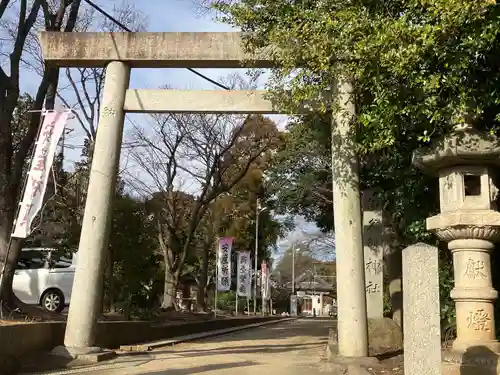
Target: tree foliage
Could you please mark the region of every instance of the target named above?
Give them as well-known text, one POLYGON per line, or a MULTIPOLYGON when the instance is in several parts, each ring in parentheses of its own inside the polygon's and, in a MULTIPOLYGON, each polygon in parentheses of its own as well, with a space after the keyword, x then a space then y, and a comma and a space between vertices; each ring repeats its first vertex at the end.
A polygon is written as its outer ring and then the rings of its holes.
MULTIPOLYGON (((317 0, 302 1, 270 0, 213 0, 212 4, 218 9, 222 20, 238 27, 243 31, 247 49, 251 52, 267 48, 276 64, 269 84, 270 96, 292 114, 304 102, 316 102, 331 92, 332 83, 340 77, 353 83, 356 106, 357 148, 362 167, 361 178, 362 188, 374 188, 384 203, 384 210, 389 213, 398 248, 422 240, 436 244, 436 239, 425 230, 425 218, 438 212, 437 181, 423 175, 411 165, 411 155, 414 150, 448 133, 454 125, 466 122, 481 130, 497 132, 499 116, 499 57, 500 8, 495 1, 435 0, 336 2, 317 0)), ((331 208, 319 193, 318 188, 328 187, 331 176, 323 167, 329 164, 328 137, 318 137, 318 132, 328 132, 331 126, 329 110, 338 111, 336 106, 317 105, 313 114, 296 119, 289 127, 288 144, 281 149, 275 169, 275 186, 282 209, 294 212, 302 211, 324 229, 331 229, 333 222, 324 219, 331 208), (308 139, 321 153, 311 155, 303 139, 308 139), (289 177, 293 189, 282 187, 289 177)), ((441 280, 444 324, 454 320, 449 298, 450 278, 450 257, 442 255, 441 280)))
POLYGON ((287 130, 284 134, 285 140, 281 144, 273 160, 269 173, 268 185, 275 197, 277 208, 279 213, 305 216, 306 220, 315 222, 317 226, 326 231, 333 229, 333 216, 331 166, 331 135, 330 128, 325 122, 324 117, 320 114, 312 114, 302 118, 295 118, 287 124, 287 130))
POLYGON ((114 200, 112 230, 109 243, 110 259, 108 265, 111 269, 107 278, 105 291, 108 299, 108 309, 122 309, 125 317, 144 317, 158 302, 158 294, 154 287, 157 280, 161 278, 161 266, 162 258, 158 253, 155 238, 156 229, 153 221, 149 216, 145 202, 119 192, 114 200))
POLYGON ((467 0, 391 1, 352 2, 347 0, 333 2, 314 0, 296 2, 265 0, 215 0, 215 5, 223 13, 222 20, 242 28, 249 51, 271 46, 273 58, 277 65, 270 86, 273 96, 292 110, 305 101, 317 101, 325 91, 329 91, 333 81, 340 76, 351 79, 356 89, 360 130, 359 146, 362 151, 380 150, 395 145, 399 134, 403 133, 407 139, 422 138, 427 141, 431 135, 439 135, 468 116, 476 123, 491 128, 495 127, 499 95, 496 89, 498 85, 498 56, 499 8, 494 1, 485 0, 472 2, 467 0))
MULTIPOLYGON (((223 20, 241 28, 244 33, 247 48, 252 51, 267 47, 272 49, 272 58, 276 64, 269 87, 271 95, 291 111, 305 101, 317 101, 324 92, 329 92, 336 77, 343 76, 352 80, 356 93, 358 133, 358 144, 363 166, 362 186, 379 188, 401 234, 409 240, 415 240, 424 235, 422 229, 423 219, 436 209, 436 184, 411 167, 411 152, 434 137, 442 134, 465 117, 479 127, 495 129, 498 98, 496 67, 498 63, 498 6, 488 1, 432 1, 348 2, 303 1, 299 2, 256 0, 226 1, 214 1, 223 20)), ((289 143, 283 148, 278 168, 282 179, 292 177, 292 200, 296 211, 302 210, 326 229, 332 226, 321 217, 325 209, 324 201, 317 190, 328 184, 328 175, 324 167, 329 164, 328 137, 324 135, 330 127, 329 115, 324 106, 322 111, 300 118, 290 126, 289 143), (310 154, 303 139, 310 141, 322 152, 310 154)))

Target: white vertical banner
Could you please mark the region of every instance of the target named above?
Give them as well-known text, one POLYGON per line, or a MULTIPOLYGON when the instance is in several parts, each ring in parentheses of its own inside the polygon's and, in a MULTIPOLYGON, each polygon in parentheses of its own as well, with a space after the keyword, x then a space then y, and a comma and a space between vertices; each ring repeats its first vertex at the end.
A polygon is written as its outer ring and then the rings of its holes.
POLYGON ((261 264, 261 294, 262 298, 266 300, 270 299, 270 283, 269 276, 270 278, 269 269, 267 262, 263 261, 261 264))
POLYGON ((35 217, 41 208, 43 203, 43 199, 57 146, 68 120, 71 110, 64 110, 62 111, 47 111, 43 113, 43 123, 37 140, 35 144, 35 150, 26 182, 23 198, 20 204, 18 217, 16 218, 15 225, 12 237, 25 238, 31 233, 31 225, 35 217))
POLYGON ((247 298, 251 296, 251 288, 250 265, 250 255, 248 251, 238 251, 237 266, 237 295, 243 297, 247 297, 247 298))
POLYGON ((229 291, 231 286, 231 255, 233 239, 232 237, 219 238, 219 242, 217 258, 217 291, 229 291))

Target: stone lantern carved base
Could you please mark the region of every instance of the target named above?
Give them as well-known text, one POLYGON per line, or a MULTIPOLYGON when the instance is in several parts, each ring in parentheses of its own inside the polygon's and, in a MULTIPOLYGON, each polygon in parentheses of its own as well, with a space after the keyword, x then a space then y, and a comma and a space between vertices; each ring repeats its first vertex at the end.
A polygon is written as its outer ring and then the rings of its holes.
POLYGON ((453 344, 453 351, 464 353, 474 347, 485 347, 495 353, 500 353, 500 343, 496 340, 495 329, 494 302, 498 296, 497 291, 493 289, 491 275, 491 252, 494 248, 494 242, 500 237, 500 226, 490 225, 484 225, 485 222, 497 222, 500 218, 500 213, 488 210, 480 212, 455 212, 450 214, 438 215, 428 219, 427 227, 435 233, 439 239, 448 242, 448 248, 453 255, 453 262, 455 284, 450 296, 456 303, 457 338, 453 344))
POLYGON ((500 374, 500 366, 499 355, 485 347, 484 346, 471 348, 466 352, 458 353, 454 351, 446 350, 442 352, 442 375, 495 375, 500 374))

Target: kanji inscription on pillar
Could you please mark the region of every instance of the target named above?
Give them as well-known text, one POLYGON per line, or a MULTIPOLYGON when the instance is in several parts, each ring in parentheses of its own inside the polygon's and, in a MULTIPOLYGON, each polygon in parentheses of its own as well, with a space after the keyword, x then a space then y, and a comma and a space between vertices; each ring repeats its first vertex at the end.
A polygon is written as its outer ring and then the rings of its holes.
POLYGON ((380 285, 372 282, 373 281, 369 281, 366 286, 366 293, 369 295, 377 294, 377 293, 381 292, 382 289, 380 285))
POLYGON ((368 258, 365 262, 365 272, 368 273, 378 274, 383 272, 383 264, 381 260, 376 258, 368 258))
POLYGON ((363 226, 364 230, 363 234, 364 250, 365 282, 365 287, 367 306, 367 314, 369 318, 376 318, 383 317, 383 240, 382 211, 377 208, 377 204, 370 191, 363 191, 363 226))

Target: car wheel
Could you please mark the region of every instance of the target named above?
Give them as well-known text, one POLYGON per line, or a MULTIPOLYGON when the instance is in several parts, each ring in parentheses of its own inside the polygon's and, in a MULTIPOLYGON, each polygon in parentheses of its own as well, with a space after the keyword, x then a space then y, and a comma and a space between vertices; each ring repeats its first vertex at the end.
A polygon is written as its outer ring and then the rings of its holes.
POLYGON ((43 294, 41 301, 41 305, 44 310, 50 312, 54 312, 59 313, 63 310, 65 306, 64 301, 64 295, 60 290, 56 289, 50 289, 43 294))

